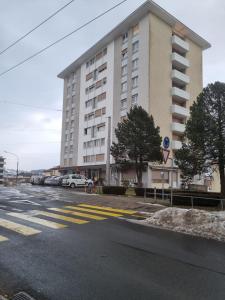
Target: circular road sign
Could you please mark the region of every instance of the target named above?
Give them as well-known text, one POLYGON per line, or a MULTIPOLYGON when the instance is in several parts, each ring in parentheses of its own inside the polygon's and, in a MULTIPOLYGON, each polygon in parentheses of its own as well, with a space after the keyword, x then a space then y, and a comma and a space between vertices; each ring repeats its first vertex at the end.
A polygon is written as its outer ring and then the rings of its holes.
POLYGON ((163 140, 163 147, 166 149, 168 149, 170 145, 170 141, 169 137, 165 137, 163 140))

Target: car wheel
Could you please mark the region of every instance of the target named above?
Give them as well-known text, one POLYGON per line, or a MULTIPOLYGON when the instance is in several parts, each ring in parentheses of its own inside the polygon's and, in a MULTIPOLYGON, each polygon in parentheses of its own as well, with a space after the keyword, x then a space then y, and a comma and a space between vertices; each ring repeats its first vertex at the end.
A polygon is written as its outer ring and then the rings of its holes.
POLYGON ((71 188, 75 188, 75 184, 73 182, 70 186, 71 188))

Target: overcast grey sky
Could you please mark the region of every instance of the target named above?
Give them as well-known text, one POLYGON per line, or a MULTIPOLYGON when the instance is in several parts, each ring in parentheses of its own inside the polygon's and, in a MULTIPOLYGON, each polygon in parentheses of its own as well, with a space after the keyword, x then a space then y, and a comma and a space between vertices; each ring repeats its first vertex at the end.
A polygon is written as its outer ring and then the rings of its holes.
MULTIPOLYGON (((59 164, 61 129, 61 112, 44 109, 32 109, 28 107, 2 103, 2 101, 9 101, 40 106, 48 108, 61 109, 62 101, 63 81, 57 78, 57 74, 97 41, 145 1, 141 0, 127 0, 129 1, 91 25, 80 31, 44 53, 0 78, 0 155, 6 150, 16 153, 20 158, 20 168, 26 170, 52 167, 59 164)), ((221 0, 156 0, 155 2, 175 16, 181 21, 206 39, 212 44, 212 48, 205 52, 203 65, 204 79, 204 85, 217 80, 224 81, 225 69, 225 41, 223 32, 225 25, 225 1, 221 0)), ((120 0, 75 0, 72 4, 44 25, 18 44, 0 56, 0 73, 30 55, 39 50, 103 11, 120 2, 120 0)), ((0 51, 69 1, 70 0, 0 0, 0 51)), ((15 168, 15 157, 4 154, 7 159, 7 168, 15 168)))

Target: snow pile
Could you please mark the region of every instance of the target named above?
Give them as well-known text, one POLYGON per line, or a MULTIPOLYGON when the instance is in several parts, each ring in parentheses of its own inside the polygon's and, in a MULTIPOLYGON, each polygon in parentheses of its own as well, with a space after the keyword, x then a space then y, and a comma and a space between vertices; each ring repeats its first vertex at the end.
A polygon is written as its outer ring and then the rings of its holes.
POLYGON ((225 241, 225 212, 209 212, 201 210, 193 209, 170 208, 166 208, 156 212, 152 214, 152 216, 141 222, 148 224, 159 226, 175 231, 199 236, 203 237, 216 239, 225 241))

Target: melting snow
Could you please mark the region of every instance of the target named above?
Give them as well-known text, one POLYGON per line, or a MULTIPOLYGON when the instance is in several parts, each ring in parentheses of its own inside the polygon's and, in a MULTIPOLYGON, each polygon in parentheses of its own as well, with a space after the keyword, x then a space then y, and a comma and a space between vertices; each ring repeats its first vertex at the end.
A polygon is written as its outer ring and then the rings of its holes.
POLYGON ((201 210, 193 209, 170 208, 166 208, 152 214, 150 217, 141 222, 145 224, 160 226, 171 230, 199 236, 207 238, 211 238, 216 239, 221 241, 225 241, 225 212, 210 212, 201 210))

